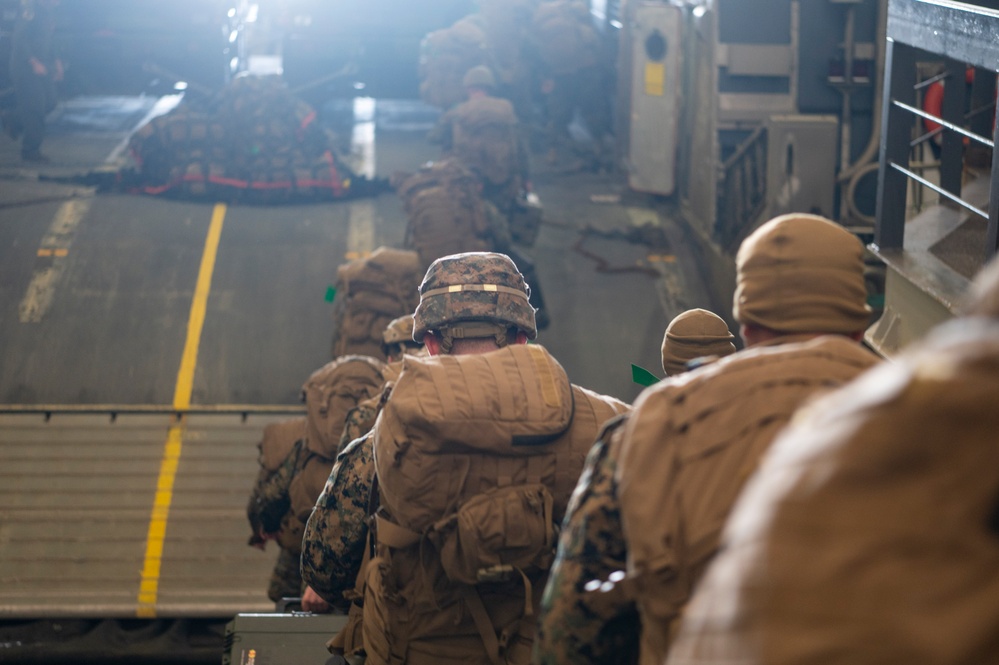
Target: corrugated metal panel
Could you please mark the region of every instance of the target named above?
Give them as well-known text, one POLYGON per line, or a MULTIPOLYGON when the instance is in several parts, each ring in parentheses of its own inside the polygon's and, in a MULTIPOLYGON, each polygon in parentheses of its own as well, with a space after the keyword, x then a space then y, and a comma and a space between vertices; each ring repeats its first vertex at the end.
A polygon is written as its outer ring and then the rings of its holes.
MULTIPOLYGON (((42 415, 0 415, 0 618, 63 617, 137 617, 139 592, 152 510, 171 417, 155 415, 119 415, 113 423, 107 415, 53 415, 47 422, 42 415)), ((155 607, 156 617, 228 617, 240 612, 260 612, 274 609, 264 593, 277 550, 273 545, 264 553, 245 545, 249 534, 244 507, 257 472, 256 447, 264 424, 282 418, 278 416, 190 415, 182 433, 182 449, 172 492, 155 607)))

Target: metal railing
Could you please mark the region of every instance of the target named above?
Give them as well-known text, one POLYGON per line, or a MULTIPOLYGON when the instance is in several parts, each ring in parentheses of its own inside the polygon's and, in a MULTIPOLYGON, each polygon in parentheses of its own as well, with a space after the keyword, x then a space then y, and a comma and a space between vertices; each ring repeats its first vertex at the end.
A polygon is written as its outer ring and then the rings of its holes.
POLYGON ((999 250, 999 166, 994 148, 999 139, 992 121, 995 107, 996 74, 999 69, 999 11, 946 0, 890 0, 887 29, 886 92, 883 100, 881 162, 879 173, 874 245, 881 251, 903 248, 905 231, 907 191, 910 181, 932 191, 950 204, 960 207, 988 221, 983 258, 989 261, 999 250), (992 151, 988 210, 983 210, 961 196, 966 141, 969 146, 992 151), (940 135, 939 184, 921 176, 910 164, 912 149, 940 135), (920 90, 939 81, 946 82, 939 116, 917 106, 917 95, 920 90), (942 73, 923 82, 916 82, 917 63, 936 59, 944 65, 942 73), (968 66, 974 69, 969 112, 964 111, 969 102, 965 79, 968 66), (918 135, 914 128, 923 120, 931 120, 939 127, 918 135))
POLYGON ((718 210, 714 237, 722 246, 730 249, 734 248, 763 211, 767 196, 767 170, 768 148, 766 126, 761 126, 742 142, 731 156, 722 164, 717 206, 718 210))
POLYGON ((232 404, 210 405, 195 405, 184 408, 178 408, 171 405, 139 404, 132 405, 112 404, 83 404, 79 405, 61 404, 0 404, 0 415, 43 415, 46 422, 56 415, 107 415, 112 423, 121 415, 166 415, 178 420, 187 415, 239 415, 244 422, 252 415, 305 415, 305 405, 244 405, 232 404))

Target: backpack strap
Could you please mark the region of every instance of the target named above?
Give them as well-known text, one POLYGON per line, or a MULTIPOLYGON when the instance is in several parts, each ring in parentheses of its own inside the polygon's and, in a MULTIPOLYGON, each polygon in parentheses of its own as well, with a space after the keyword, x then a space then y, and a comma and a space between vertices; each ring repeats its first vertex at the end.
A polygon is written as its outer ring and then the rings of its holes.
POLYGON ((524 584, 525 604, 521 618, 505 628, 497 635, 485 606, 475 587, 471 585, 462 585, 461 595, 479 632, 489 659, 495 665, 505 665, 506 661, 503 654, 511 640, 525 629, 529 630, 533 628, 533 585, 525 572, 518 568, 514 568, 520 575, 524 584))
POLYGON ((375 525, 378 543, 386 545, 395 549, 403 549, 416 544, 421 540, 421 535, 418 533, 398 525, 377 513, 372 517, 375 525))
POLYGON ((506 665, 500 655, 500 644, 487 611, 478 593, 474 587, 469 585, 462 585, 461 594, 472 618, 480 634, 488 656, 493 665, 506 665))

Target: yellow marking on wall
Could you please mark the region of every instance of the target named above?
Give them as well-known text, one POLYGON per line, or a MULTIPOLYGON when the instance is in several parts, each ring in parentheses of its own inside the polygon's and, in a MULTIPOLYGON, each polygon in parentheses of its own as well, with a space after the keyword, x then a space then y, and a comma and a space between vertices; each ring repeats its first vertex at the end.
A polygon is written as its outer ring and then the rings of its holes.
POLYGON ((649 262, 655 262, 674 263, 678 260, 675 255, 659 255, 654 254, 646 256, 649 262))
POLYGON ((645 82, 645 94, 652 96, 663 96, 665 93, 665 67, 663 63, 651 62, 647 62, 645 66, 644 76, 645 82))
MULTIPOLYGON (((147 533, 146 549, 137 599, 137 616, 141 618, 151 618, 156 616, 161 566, 175 479, 180 460, 186 420, 183 416, 169 428, 160 467, 155 497, 147 533)), ((189 316, 186 341, 177 378, 173 403, 175 409, 182 410, 190 407, 198 352, 205 318, 213 273, 226 211, 225 204, 217 204, 214 209, 206 240, 189 316)))

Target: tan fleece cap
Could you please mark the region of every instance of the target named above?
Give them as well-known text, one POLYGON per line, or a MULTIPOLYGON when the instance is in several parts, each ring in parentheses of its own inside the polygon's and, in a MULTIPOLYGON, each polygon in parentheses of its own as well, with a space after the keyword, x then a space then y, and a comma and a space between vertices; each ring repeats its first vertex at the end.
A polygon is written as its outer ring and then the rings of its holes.
POLYGON ((687 372, 687 364, 697 358, 712 356, 724 356, 735 352, 734 337, 724 320, 712 312, 702 309, 691 309, 680 314, 671 321, 665 332, 662 345, 662 366, 667 377, 687 372))
POLYGON ((737 281, 733 312, 735 319, 742 324, 753 324, 784 333, 831 333, 850 334, 866 328, 870 314, 864 277, 863 246, 856 237, 834 222, 816 215, 793 213, 774 218, 757 229, 742 243, 736 259, 737 281))

